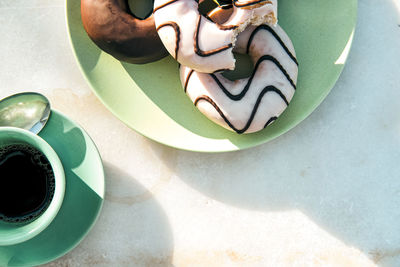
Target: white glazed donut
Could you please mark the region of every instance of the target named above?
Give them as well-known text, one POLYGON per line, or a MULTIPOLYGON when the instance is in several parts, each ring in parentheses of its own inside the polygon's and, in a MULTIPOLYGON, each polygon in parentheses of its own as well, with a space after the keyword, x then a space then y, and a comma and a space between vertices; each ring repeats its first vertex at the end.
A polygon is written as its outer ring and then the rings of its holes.
POLYGON ((275 24, 277 20, 277 0, 234 0, 232 17, 223 25, 214 23, 198 11, 199 0, 154 0, 154 17, 157 31, 164 45, 171 55, 181 64, 189 67, 199 72, 212 73, 228 69, 232 70, 235 66, 235 60, 232 53, 238 33, 244 30, 249 23, 254 24, 260 24, 266 22, 275 24))
POLYGON ((180 66, 180 74, 182 85, 186 93, 201 112, 214 122, 228 129, 240 133, 251 133, 261 130, 276 120, 279 115, 286 109, 295 92, 298 72, 298 65, 294 48, 290 39, 279 25, 273 26, 264 24, 257 26, 248 26, 245 31, 239 34, 234 51, 243 54, 248 53, 255 67, 252 74, 249 78, 231 81, 219 74, 197 72, 185 66, 180 66))

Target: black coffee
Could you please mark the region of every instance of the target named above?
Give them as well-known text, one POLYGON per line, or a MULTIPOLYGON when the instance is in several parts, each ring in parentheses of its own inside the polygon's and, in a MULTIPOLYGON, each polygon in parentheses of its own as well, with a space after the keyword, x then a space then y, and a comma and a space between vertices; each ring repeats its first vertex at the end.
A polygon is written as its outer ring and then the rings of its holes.
POLYGON ((50 203, 54 195, 55 183, 54 173, 48 160, 43 153, 31 146, 26 144, 14 144, 0 147, 0 221, 13 222, 28 222, 34 220, 46 210, 50 203))

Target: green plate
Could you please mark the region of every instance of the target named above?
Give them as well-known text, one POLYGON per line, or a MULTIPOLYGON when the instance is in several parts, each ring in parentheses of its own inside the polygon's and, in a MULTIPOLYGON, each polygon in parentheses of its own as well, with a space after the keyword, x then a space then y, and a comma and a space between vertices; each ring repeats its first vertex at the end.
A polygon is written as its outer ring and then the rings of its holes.
POLYGON ((179 79, 177 63, 170 57, 157 62, 144 65, 135 65, 120 62, 102 51, 89 39, 81 23, 80 10, 80 0, 67 0, 67 21, 72 47, 82 71, 95 93, 112 113, 130 127, 147 137, 164 144, 181 149, 206 152, 232 151, 252 147, 266 142, 288 131, 304 119, 322 102, 336 82, 343 68, 349 52, 356 24, 357 0, 303 0, 299 1, 287 0, 279 0, 279 23, 292 39, 295 47, 299 64, 299 74, 297 91, 289 107, 276 122, 262 131, 253 134, 241 135, 231 132, 213 123, 200 113, 184 93, 179 79))
POLYGON ((92 227, 100 212, 103 203, 105 183, 102 162, 94 143, 81 127, 60 113, 53 110, 50 119, 45 127, 39 135, 51 145, 61 159, 65 171, 66 181, 66 189, 63 203, 61 208, 55 219, 43 232, 31 239, 20 244, 9 246, 0 246, 0 266, 32 266, 46 263, 55 259, 63 255, 75 247, 84 237, 92 227))

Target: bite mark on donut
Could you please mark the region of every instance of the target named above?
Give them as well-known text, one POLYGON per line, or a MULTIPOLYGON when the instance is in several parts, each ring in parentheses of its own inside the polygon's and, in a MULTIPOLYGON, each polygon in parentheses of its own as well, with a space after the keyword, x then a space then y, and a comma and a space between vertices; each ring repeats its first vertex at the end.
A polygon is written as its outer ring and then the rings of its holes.
MULTIPOLYGON (((230 20, 232 12, 232 5, 230 8, 224 7, 218 7, 213 10, 207 14, 207 18, 208 18, 217 25, 221 29, 225 28, 228 30, 233 30, 233 34, 231 42, 231 47, 235 47, 237 36, 242 32, 250 25, 254 25, 256 26, 268 24, 271 25, 276 25, 277 20, 273 12, 261 15, 262 16, 255 15, 255 9, 265 5, 272 5, 273 3, 268 0, 250 0, 245 3, 238 3, 238 0, 234 0, 233 3, 236 7, 246 7, 246 10, 252 9, 253 10, 251 15, 248 15, 248 18, 242 22, 237 24, 230 24, 230 20)), ((271 28, 271 33, 275 33, 274 32, 271 28)), ((283 43, 280 39, 280 43, 283 44, 283 43)), ((197 35, 199 30, 197 29, 197 35)), ((292 54, 291 57, 294 58, 292 54)), ((233 58, 233 52, 232 55, 233 58)))
POLYGON ((266 4, 272 4, 272 2, 267 0, 258 0, 248 1, 244 3, 238 3, 238 0, 234 0, 233 3, 234 6, 241 8, 248 8, 246 9, 257 8, 263 6, 266 4))
MULTIPOLYGON (((203 3, 207 4, 206 0, 160 0, 155 2, 154 13, 157 26, 164 26, 172 21, 176 21, 175 34, 179 31, 182 35, 180 39, 180 45, 181 49, 177 51, 178 44, 169 36, 170 33, 160 31, 158 32, 169 52, 176 58, 178 53, 184 53, 179 58, 179 62, 201 72, 212 73, 224 69, 234 70, 236 61, 233 52, 236 42, 237 36, 242 32, 250 25, 259 25, 265 23, 276 24, 276 0, 233 0, 232 4, 218 8, 222 12, 230 12, 231 16, 228 16, 228 21, 223 22, 213 20, 214 11, 210 12, 210 17, 207 13, 206 6, 202 9, 204 14, 200 13, 199 4, 203 3), (190 16, 187 23, 190 27, 178 15, 180 11, 182 16, 190 16), (208 42, 208 29, 216 41, 208 42), (218 31, 228 31, 220 34, 222 42, 218 42, 218 31), (175 8, 182 8, 175 15, 179 18, 172 16, 175 8), (222 59, 216 63, 212 62, 213 55, 218 55, 214 58, 222 59), (189 11, 197 8, 197 14, 193 13, 189 15, 189 11), (202 60, 198 57, 206 57, 211 58, 202 60), (170 7, 172 10, 165 10, 170 7)), ((158 30, 163 27, 157 27, 158 30)))

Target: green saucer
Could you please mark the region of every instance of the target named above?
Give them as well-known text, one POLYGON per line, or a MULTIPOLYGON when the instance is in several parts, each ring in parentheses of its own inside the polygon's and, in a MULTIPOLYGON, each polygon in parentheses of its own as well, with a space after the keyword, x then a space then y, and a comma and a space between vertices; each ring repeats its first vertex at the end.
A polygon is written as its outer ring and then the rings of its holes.
POLYGON ((123 122, 143 135, 161 143, 174 147, 187 150, 209 152, 232 151, 252 147, 267 142, 291 129, 303 120, 322 102, 336 82, 343 69, 352 42, 357 16, 357 0, 279 0, 279 23, 292 39, 299 63, 299 75, 296 93, 289 107, 274 123, 259 133, 240 135, 229 131, 213 123, 200 113, 185 94, 180 82, 177 62, 170 56, 157 62, 141 65, 123 63, 103 52, 89 39, 82 25, 80 14, 80 0, 67 0, 67 23, 73 50, 83 73, 95 93, 109 110, 123 122))
POLYGON ((38 134, 51 145, 58 155, 64 167, 66 182, 66 188, 64 200, 60 210, 53 222, 42 232, 34 238, 19 244, 10 246, 0 246, 0 266, 32 266, 46 263, 55 259, 63 255, 72 249, 80 242, 93 226, 100 212, 103 202, 105 184, 103 166, 100 156, 94 143, 81 127, 60 113, 53 110, 50 119, 45 128, 38 134))

